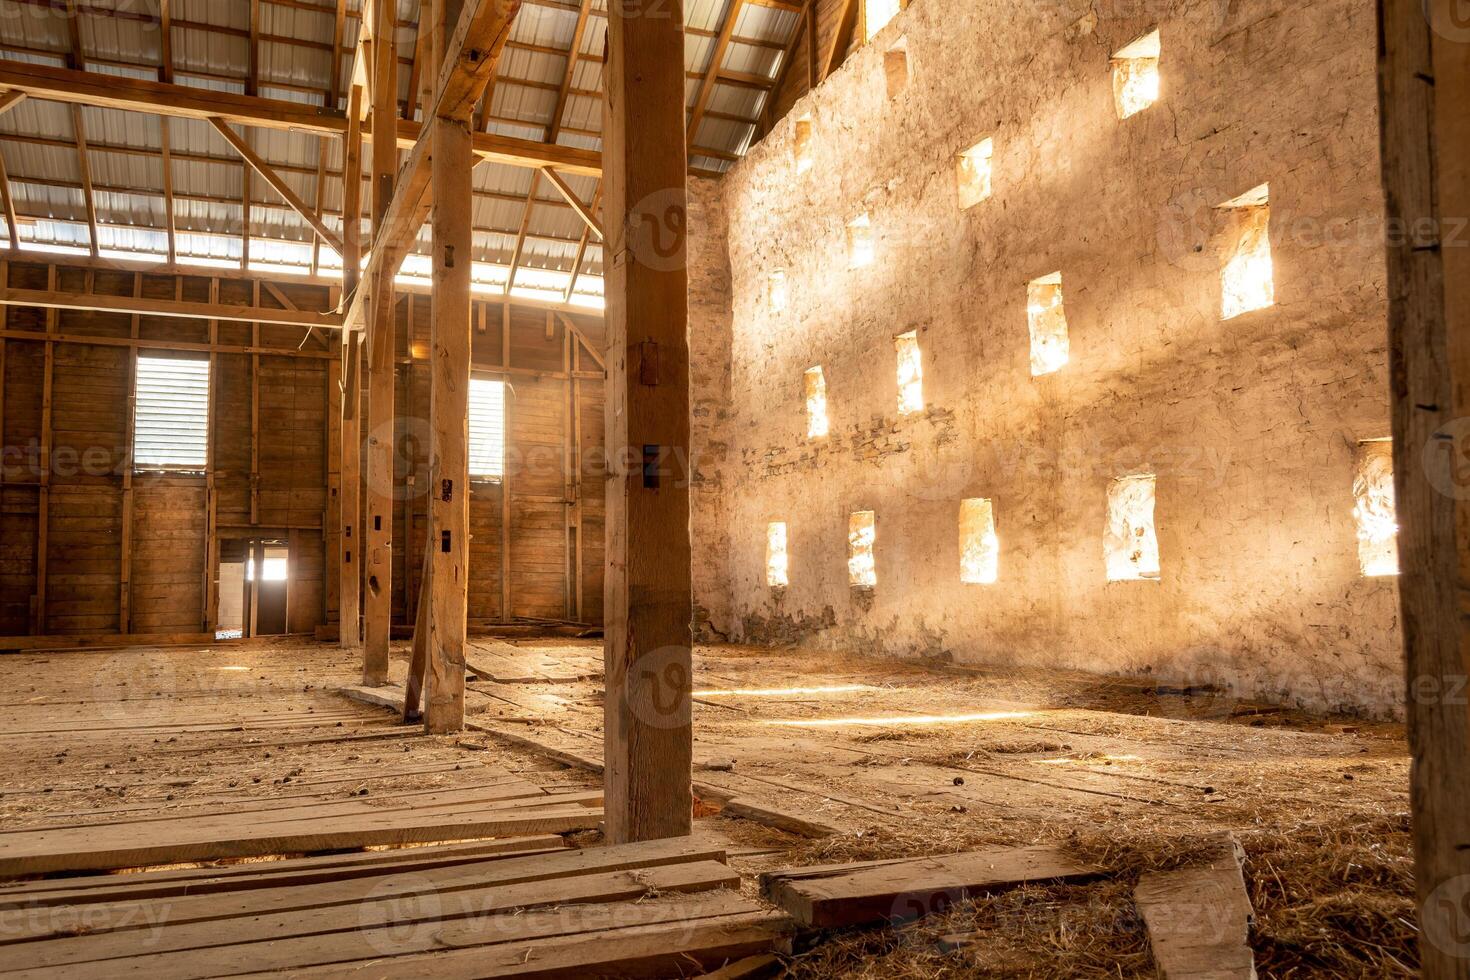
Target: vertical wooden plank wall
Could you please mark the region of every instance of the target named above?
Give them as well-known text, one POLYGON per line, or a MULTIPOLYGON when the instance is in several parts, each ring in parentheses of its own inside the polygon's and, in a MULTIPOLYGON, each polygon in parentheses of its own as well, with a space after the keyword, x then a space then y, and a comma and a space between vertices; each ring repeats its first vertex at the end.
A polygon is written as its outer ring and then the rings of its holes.
MULTIPOLYGON (((340 364, 335 337, 304 340, 298 327, 101 312, 0 307, 0 436, 7 451, 0 480, 0 635, 198 634, 217 614, 218 542, 255 536, 291 541, 293 570, 287 625, 299 632, 336 620, 339 607, 337 565, 341 488, 340 364), (141 345, 189 347, 177 356, 212 359, 211 465, 204 475, 133 473, 133 381, 141 345), (72 342, 77 335, 97 336, 98 344, 72 342), (275 356, 255 347, 293 351, 275 356)), ((471 485, 469 615, 471 622, 499 622, 511 616, 600 622, 602 595, 602 370, 557 314, 547 335, 547 311, 476 299, 471 355, 477 374, 508 380, 507 481, 471 485)), ((398 303, 400 418, 395 524, 401 538, 393 589, 394 622, 409 623, 418 593, 426 529, 428 366, 429 296, 415 295, 398 303)), ((325 285, 279 282, 260 288, 248 279, 12 262, 0 269, 0 282, 18 288, 95 291, 101 294, 282 308, 278 294, 304 309, 327 308, 335 297, 325 285)), ((588 344, 601 345, 601 318, 579 314, 571 317, 588 344)))

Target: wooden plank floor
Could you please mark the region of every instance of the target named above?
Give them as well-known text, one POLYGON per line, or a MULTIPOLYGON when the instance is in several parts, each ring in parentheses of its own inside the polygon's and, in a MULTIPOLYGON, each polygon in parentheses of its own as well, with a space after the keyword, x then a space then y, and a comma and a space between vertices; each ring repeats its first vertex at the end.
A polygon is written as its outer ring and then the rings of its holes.
MULTIPOLYGON (((695 651, 695 778, 719 796, 766 802, 817 822, 854 832, 875 826, 910 835, 919 816, 934 837, 985 837, 1005 843, 1047 842, 1115 821, 1157 823, 1162 830, 1256 829, 1262 813, 1312 812, 1344 817, 1407 810, 1407 757, 1399 726, 1327 722, 1208 691, 1182 696, 1139 682, 1068 673, 968 670, 813 652, 706 646, 695 651)), ((518 746, 539 746, 551 759, 596 761, 601 752, 601 685, 593 678, 572 682, 473 680, 468 701, 471 723, 518 746)), ((528 674, 563 656, 576 674, 596 651, 595 643, 545 640, 495 644, 504 675, 528 674), (528 668, 515 669, 516 648, 528 668)))
POLYGON ((704 838, 640 848, 569 849, 567 833, 594 842, 602 814, 598 782, 532 754, 486 749, 482 738, 431 737, 333 693, 323 679, 358 669, 329 646, 251 642, 215 647, 13 655, 3 661, 17 680, 0 706, 0 746, 13 763, 0 792, 0 924, 0 977, 184 978, 245 975, 400 976, 586 975, 626 967, 676 977, 787 946, 790 920, 740 892, 740 875, 727 866, 727 847, 704 838))
MULTIPOLYGON (((391 711, 353 702, 336 692, 355 681, 361 666, 330 644, 296 641, 142 650, 4 655, 12 683, 0 700, 0 750, 7 754, 7 777, 0 786, 0 868, 54 876, 0 892, 0 926, 31 929, 36 910, 112 908, 157 915, 151 901, 237 894, 237 885, 303 887, 379 880, 381 862, 441 880, 500 856, 473 850, 490 845, 539 850, 562 842, 560 827, 536 821, 549 815, 596 824, 602 698, 595 641, 489 641, 469 656, 479 673, 468 685, 470 732, 434 738, 398 724, 391 711), (53 877, 73 871, 186 859, 199 865, 90 877, 53 877), (403 850, 359 850, 376 833, 438 843, 403 850), (309 857, 290 856, 347 845, 356 853, 309 857)), ((715 647, 696 650, 695 715, 697 805, 694 844, 723 851, 751 893, 755 874, 794 866, 915 856, 1002 846, 1058 845, 1118 833, 1175 837, 1233 829, 1250 851, 1314 826, 1382 825, 1407 809, 1407 757, 1399 728, 1354 721, 1325 722, 1207 692, 1172 694, 1146 684, 1059 673, 962 670, 820 652, 715 647), (763 811, 836 831, 820 841, 744 818, 763 811)), ((469 919, 433 933, 469 944, 464 952, 397 949, 385 963, 293 961, 290 972, 305 976, 422 975, 431 954, 434 976, 473 976, 486 967, 531 975, 582 975, 614 938, 628 961, 677 974, 670 950, 691 949, 697 959, 780 944, 767 910, 733 906, 734 890, 722 885, 683 896, 688 905, 654 905, 583 899, 571 925, 563 908, 533 909, 509 941, 489 943, 469 919)), ((204 940, 198 930, 139 970, 206 969, 186 943, 204 940)), ((105 967, 63 967, 58 975, 127 975, 137 948, 105 967)), ((28 943, 87 938, 52 933, 87 928, 74 911, 28 943)), ((395 645, 392 676, 401 684, 409 650, 395 645)), ((93 956, 103 941, 90 938, 75 956, 93 956)), ((222 943, 237 934, 210 929, 207 942, 222 943)), ((258 971, 289 969, 262 959, 258 971)))
POLYGON ((5 942, 0 977, 145 978, 152 980, 193 980, 204 977, 333 975, 374 977, 588 975, 654 966, 661 975, 680 976, 718 967, 731 959, 788 947, 789 918, 739 894, 740 876, 725 864, 725 853, 688 840, 580 850, 540 846, 544 841, 525 839, 468 855, 453 846, 406 849, 373 856, 311 858, 292 861, 287 869, 256 865, 209 873, 147 872, 68 886, 46 880, 0 889, 0 934, 5 942))

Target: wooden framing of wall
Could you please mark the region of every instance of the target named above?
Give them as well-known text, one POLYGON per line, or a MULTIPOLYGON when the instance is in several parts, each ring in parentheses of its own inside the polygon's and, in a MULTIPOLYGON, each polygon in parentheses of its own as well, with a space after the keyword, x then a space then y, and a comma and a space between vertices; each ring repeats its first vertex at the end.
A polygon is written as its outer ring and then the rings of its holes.
MULTIPOLYGON (((335 338, 272 322, 170 318, 130 312, 6 306, 0 314, 0 431, 6 451, 0 491, 0 648, 6 635, 199 637, 213 627, 215 538, 252 529, 293 543, 290 628, 304 633, 338 618, 335 552, 339 502, 328 491, 341 477, 340 359, 335 338), (176 351, 213 360, 212 465, 203 474, 134 473, 128 460, 132 437, 132 381, 139 350, 176 351)), ((476 369, 506 377, 513 385, 507 449, 512 493, 499 483, 472 487, 470 620, 496 622, 518 617, 563 618, 577 591, 601 597, 601 548, 587 548, 570 576, 562 563, 579 503, 566 497, 560 460, 570 453, 600 466, 602 371, 568 372, 563 367, 568 337, 600 343, 601 318, 586 314, 556 314, 556 335, 546 339, 547 310, 476 297, 472 359, 476 369), (584 443, 564 445, 564 407, 573 387, 580 389, 584 443)), ((229 305, 260 304, 263 316, 282 311, 287 303, 305 310, 331 308, 339 288, 315 281, 257 280, 224 270, 150 271, 82 258, 29 257, 0 262, 0 286, 96 295, 102 307, 114 298, 229 305)), ((399 302, 395 351, 400 393, 397 524, 411 530, 412 548, 399 549, 393 598, 394 622, 409 623, 421 570, 403 571, 406 554, 423 555, 425 503, 408 480, 428 470, 417 428, 427 412, 429 298, 411 293, 399 302)), ((593 498, 580 508, 600 541, 601 501, 593 498)), ((601 601, 587 604, 586 616, 597 623, 601 601)), ((600 473, 589 469, 580 478, 599 488, 600 473)))

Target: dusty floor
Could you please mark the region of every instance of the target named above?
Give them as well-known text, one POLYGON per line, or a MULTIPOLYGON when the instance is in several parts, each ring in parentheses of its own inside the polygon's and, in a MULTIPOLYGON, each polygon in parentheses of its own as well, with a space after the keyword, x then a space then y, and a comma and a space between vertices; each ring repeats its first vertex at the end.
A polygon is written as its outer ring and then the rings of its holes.
MULTIPOLYGON (((1259 916, 1253 942, 1262 976, 1402 976, 1415 968, 1405 745, 1396 726, 1309 719, 1205 692, 1159 692, 1148 685, 1079 675, 979 672, 794 651, 709 646, 696 651, 696 780, 841 830, 816 841, 712 813, 697 820, 698 833, 731 845, 734 866, 751 874, 781 866, 967 849, 985 844, 1060 842, 1121 869, 1118 877, 1095 885, 1033 889, 965 906, 905 930, 852 933, 821 944, 794 961, 793 973, 807 976, 1151 976, 1146 940, 1128 899, 1131 877, 1144 868, 1185 861, 1201 834, 1234 829, 1248 854, 1247 876, 1259 916), (981 928, 990 941, 950 951, 938 936, 981 928)), ((332 689, 356 682, 357 666, 333 646, 293 641, 236 643, 204 648, 8 656, 0 817, 8 828, 126 813, 177 812, 221 800, 329 791, 374 795, 468 783, 487 762, 530 776, 538 785, 595 786, 598 778, 497 738, 495 732, 584 756, 600 756, 601 698, 597 642, 554 639, 483 647, 469 658, 512 682, 479 679, 470 685, 470 719, 490 730, 433 739, 396 729, 388 713, 343 699, 332 689)), ((395 650, 395 680, 405 671, 407 648, 395 650)))

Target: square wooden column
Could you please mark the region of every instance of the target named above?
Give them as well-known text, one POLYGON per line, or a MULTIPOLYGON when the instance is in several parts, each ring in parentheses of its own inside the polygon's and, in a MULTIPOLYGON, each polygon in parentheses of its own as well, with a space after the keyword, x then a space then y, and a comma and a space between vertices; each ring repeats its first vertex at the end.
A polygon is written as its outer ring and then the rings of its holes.
MULTIPOLYGON (((355 651, 361 649, 361 571, 362 563, 360 402, 361 398, 361 349, 356 334, 346 334, 342 344, 342 396, 340 406, 339 573, 339 643, 343 648, 355 651)), ((344 254, 344 297, 348 303, 359 287, 362 143, 360 122, 362 89, 353 85, 348 98, 348 128, 344 147, 343 230, 344 254)))
POLYGON ((1379 0, 1381 137, 1387 224, 1388 339, 1402 620, 1406 659, 1408 732, 1413 761, 1411 784, 1422 975, 1430 980, 1470 980, 1470 730, 1470 481, 1465 476, 1470 458, 1470 254, 1461 225, 1470 205, 1470 31, 1456 0, 1379 0))
POLYGON ((691 697, 692 596, 689 521, 689 381, 687 327, 685 96, 683 13, 679 0, 628 0, 610 5, 605 82, 604 142, 607 366, 607 561, 605 595, 605 836, 611 844, 689 835, 692 822, 691 766, 692 754, 691 697))
POLYGON ((468 395, 470 376, 472 257, 472 139, 468 120, 438 118, 433 123, 433 306, 430 412, 430 589, 427 613, 428 640, 424 722, 428 733, 454 732, 463 728, 465 708, 465 660, 469 550, 468 395))
MULTIPOLYGON (((394 486, 396 333, 393 276, 386 275, 364 284, 368 291, 367 331, 369 400, 366 437, 366 561, 363 594, 364 636, 363 683, 371 686, 387 683, 391 629, 394 486)), ((370 0, 373 13, 372 66, 372 199, 374 240, 378 242, 393 195, 398 162, 396 135, 398 112, 396 3, 392 0, 370 0)))

